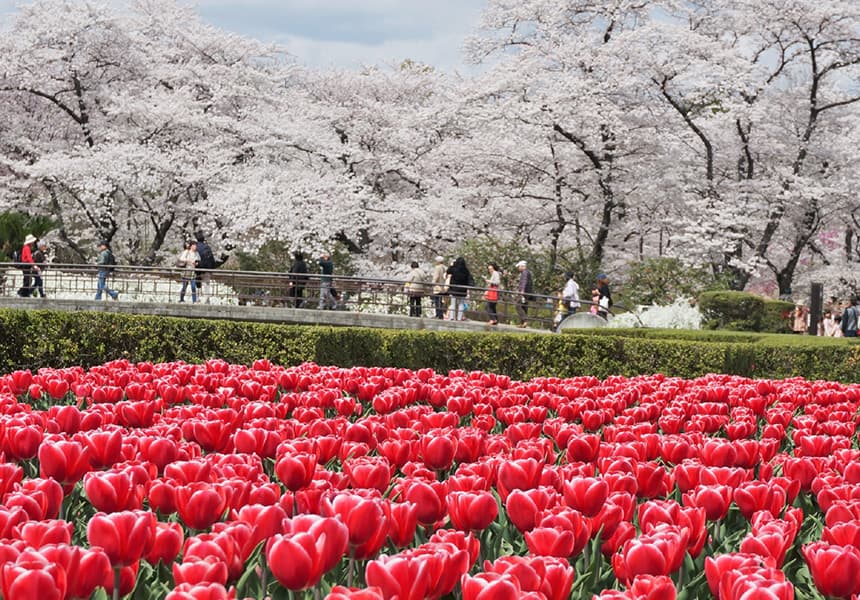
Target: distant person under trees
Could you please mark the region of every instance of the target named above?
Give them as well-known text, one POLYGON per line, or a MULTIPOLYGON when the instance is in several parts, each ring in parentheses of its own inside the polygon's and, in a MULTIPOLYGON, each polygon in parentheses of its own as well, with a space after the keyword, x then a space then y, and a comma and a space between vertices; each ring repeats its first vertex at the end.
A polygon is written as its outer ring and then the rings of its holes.
POLYGON ((289 293, 291 305, 296 308, 302 308, 304 304, 304 292, 308 279, 308 268, 304 258, 304 254, 300 251, 296 251, 290 269, 289 293))

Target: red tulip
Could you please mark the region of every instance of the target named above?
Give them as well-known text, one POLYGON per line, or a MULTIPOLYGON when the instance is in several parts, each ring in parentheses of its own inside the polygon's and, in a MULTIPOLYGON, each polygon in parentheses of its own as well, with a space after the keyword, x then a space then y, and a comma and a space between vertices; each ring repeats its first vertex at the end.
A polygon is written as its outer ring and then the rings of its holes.
POLYGON ((544 464, 536 459, 529 458, 502 462, 499 467, 496 485, 500 496, 504 502, 510 493, 515 489, 525 490, 532 489, 538 486, 539 484, 544 464))
POLYGON ((849 598, 853 595, 860 593, 860 550, 851 546, 836 546, 823 542, 815 542, 802 546, 802 552, 814 582, 815 586, 822 595, 835 598, 849 598))
POLYGON ((35 457, 38 451, 43 438, 43 431, 41 427, 35 425, 34 424, 11 424, 7 425, 3 442, 3 452, 8 456, 16 460, 25 460, 35 457))
POLYGON ((705 558, 705 574, 712 595, 716 598, 720 598, 720 588, 723 576, 732 571, 743 569, 748 567, 757 569, 766 566, 774 567, 774 563, 772 558, 755 555, 740 553, 728 553, 705 558))
POLYGON ((229 591, 221 584, 217 583, 207 583, 193 584, 185 583, 176 586, 173 590, 168 593, 165 600, 234 600, 235 596, 235 591, 232 587, 229 591))
POLYGON ((385 492, 390 483, 392 471, 388 461, 383 457, 368 457, 366 456, 346 461, 343 465, 343 471, 348 477, 353 488, 366 488, 375 489, 381 492, 385 492))
POLYGON ((152 565, 157 565, 160 561, 167 565, 171 564, 177 557, 182 547, 183 541, 183 531, 181 525, 175 522, 157 522, 152 546, 150 550, 144 555, 144 559, 152 565))
POLYGON ((88 448, 80 443, 71 441, 57 441, 49 443, 43 443, 39 448, 38 452, 40 468, 40 476, 44 478, 52 478, 59 482, 63 488, 64 494, 69 494, 75 485, 90 468, 88 448))
POLYGON ((480 573, 475 576, 464 575, 461 582, 463 600, 518 600, 522 594, 518 582, 513 576, 495 573, 480 573))
POLYGON ((490 492, 484 491, 476 492, 452 492, 448 494, 447 500, 449 516, 454 527, 464 531, 483 531, 498 517, 498 506, 495 498, 490 492))
POLYGON ((442 519, 447 513, 447 484, 443 482, 426 482, 414 479, 404 480, 402 487, 402 499, 415 504, 417 508, 417 514, 418 522, 425 525, 431 525, 442 519))
POLYGON ((183 559, 182 563, 173 563, 172 570, 174 580, 177 585, 194 585, 215 583, 223 585, 227 583, 228 577, 228 565, 218 557, 210 556, 203 558, 196 556, 192 556, 183 559))
POLYGON ((313 477, 317 464, 317 455, 303 452, 296 452, 289 454, 285 454, 279 458, 275 466, 275 472, 278 478, 285 486, 289 491, 295 491, 307 487, 313 477))
POLYGON ((608 484, 604 480, 587 477, 576 477, 564 483, 564 500, 566 505, 577 510, 587 517, 593 517, 600 512, 608 496, 609 490, 608 484))
POLYGON ((453 462, 455 454, 456 448, 454 441, 448 432, 438 432, 422 436, 419 441, 419 456, 428 468, 439 471, 449 469, 453 462))
POLYGON ((204 530, 223 518, 227 510, 230 492, 226 486, 219 484, 211 484, 199 482, 176 488, 176 494, 177 510, 180 518, 189 528, 197 530, 204 530))
POLYGON ((44 521, 30 521, 22 523, 16 527, 17 538, 26 542, 32 548, 37 549, 49 544, 70 544, 73 530, 73 523, 62 520, 46 520, 44 521))
POLYGON ((349 543, 349 530, 339 519, 307 515, 289 520, 290 533, 280 535, 276 535, 269 539, 266 546, 266 558, 273 575, 286 588, 292 590, 302 590, 317 585, 324 574, 336 565, 344 555, 349 543))
POLYGON ((391 520, 388 535, 393 545, 399 548, 409 546, 413 540, 416 532, 418 520, 417 505, 410 502, 393 503, 390 508, 391 512, 391 520))
POLYGON ((122 454, 123 432, 121 429, 114 429, 111 431, 91 431, 79 434, 75 436, 75 440, 84 444, 88 449, 88 455, 91 467, 95 469, 100 469, 109 467, 121 461, 122 454))
POLYGON ((0 587, 4 599, 11 600, 26 598, 37 598, 41 600, 62 600, 65 596, 67 588, 66 573, 59 565, 32 551, 24 551, 14 563, 5 563, 0 570, 0 587))
POLYGON ((143 486, 133 484, 130 476, 124 472, 111 472, 89 472, 84 478, 84 490, 88 498, 97 511, 106 512, 118 512, 126 510, 137 510, 142 508, 142 503, 144 490, 143 486))
POLYGON ((381 589, 377 587, 366 588, 362 589, 348 588, 341 586, 334 586, 331 591, 323 600, 385 600, 385 596, 382 593, 381 589))
POLYGON ((59 565, 65 573, 68 587, 66 597, 70 599, 83 599, 90 598, 96 588, 101 587, 109 580, 113 578, 110 563, 105 553, 99 548, 87 550, 80 547, 62 544, 44 546, 39 550, 39 554, 52 563, 59 565))
POLYGON ((710 521, 717 521, 723 519, 727 514, 732 500, 733 490, 731 487, 723 485, 698 485, 693 490, 683 493, 683 502, 684 506, 701 508, 705 510, 706 517, 710 521))
POLYGON ((543 511, 554 507, 558 501, 558 494, 554 489, 545 487, 539 487, 527 490, 514 490, 510 492, 505 502, 505 506, 508 518, 520 532, 529 531, 535 527, 538 515, 543 511))
POLYGON ((504 556, 491 563, 487 560, 484 564, 484 571, 493 573, 509 575, 517 581, 523 592, 539 592, 548 600, 566 600, 570 595, 574 580, 574 569, 567 560, 559 558, 543 556, 504 556))
POLYGON ((155 535, 156 525, 156 519, 154 513, 141 511, 125 511, 110 514, 98 513, 90 519, 87 528, 87 537, 91 546, 98 546, 104 549, 113 567, 131 565, 135 563, 151 549, 155 535))
POLYGON ((323 500, 322 507, 322 515, 332 517, 337 516, 346 525, 349 532, 349 542, 353 554, 358 557, 357 549, 361 547, 361 558, 368 558, 379 550, 387 537, 390 519, 390 509, 387 502, 377 495, 365 497, 356 493, 348 493, 344 492, 323 500))
POLYGON ((626 542, 620 553, 612 556, 612 564, 616 577, 621 580, 629 582, 637 575, 670 575, 679 569, 685 554, 689 536, 688 529, 661 524, 654 527, 650 533, 642 535, 626 542))

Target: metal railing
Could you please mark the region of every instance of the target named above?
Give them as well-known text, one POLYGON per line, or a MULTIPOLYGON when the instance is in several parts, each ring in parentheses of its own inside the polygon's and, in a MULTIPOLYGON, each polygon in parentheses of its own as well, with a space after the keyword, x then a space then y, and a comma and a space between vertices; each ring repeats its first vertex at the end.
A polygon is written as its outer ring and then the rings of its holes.
MULTIPOLYGON (((195 281, 202 284, 196 294, 198 303, 237 306, 247 305, 292 308, 342 310, 376 314, 410 315, 409 297, 404 291, 405 280, 367 278, 332 275, 330 279, 331 296, 320 297, 326 288, 324 277, 318 274, 296 274, 277 272, 216 270, 197 270, 195 281)), ((119 300, 166 304, 179 301, 185 283, 184 302, 193 303, 190 279, 182 268, 117 265, 107 277, 107 287, 119 292, 119 300)), ((100 267, 96 265, 50 263, 43 266, 42 283, 46 295, 50 298, 88 300, 95 298, 100 267)), ((532 293, 528 306, 528 327, 554 330, 558 322, 557 297, 532 293)), ((20 293, 26 276, 17 263, 0 263, 0 295, 11 296, 20 293)), ((513 325, 521 323, 516 310, 520 295, 514 290, 500 289, 497 310, 499 323, 513 325)), ((483 299, 487 288, 467 287, 465 318, 474 321, 488 322, 487 302, 483 299)), ((434 318, 436 313, 431 292, 432 284, 428 284, 428 293, 421 299, 421 317, 434 318)), ((440 295, 447 319, 451 297, 444 293, 440 295)), ((582 300, 583 310, 588 310, 594 303, 582 300)))

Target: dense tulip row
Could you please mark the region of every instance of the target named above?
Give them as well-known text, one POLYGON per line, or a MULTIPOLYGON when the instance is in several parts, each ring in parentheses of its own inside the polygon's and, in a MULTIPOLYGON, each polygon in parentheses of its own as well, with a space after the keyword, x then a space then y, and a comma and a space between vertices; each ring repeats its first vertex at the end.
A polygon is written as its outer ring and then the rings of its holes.
POLYGON ((281 596, 414 600, 428 598, 560 600, 575 597, 671 600, 677 597, 733 599, 857 598, 860 590, 860 455, 856 441, 860 386, 798 380, 769 381, 714 375, 688 381, 664 377, 541 379, 521 383, 495 374, 385 368, 281 367, 260 359, 250 368, 212 359, 202 365, 113 362, 97 367, 15 372, 0 378, 0 587, 3 598, 88 598, 94 593, 176 599, 281 596))

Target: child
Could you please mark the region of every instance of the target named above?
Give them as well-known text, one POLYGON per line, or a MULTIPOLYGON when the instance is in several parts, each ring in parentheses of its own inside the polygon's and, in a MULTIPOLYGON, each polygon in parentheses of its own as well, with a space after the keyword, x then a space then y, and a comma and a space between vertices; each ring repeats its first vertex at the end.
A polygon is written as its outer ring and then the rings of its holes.
POLYGON ((598 289, 593 289, 592 294, 590 310, 591 313, 596 315, 599 309, 600 293, 598 289))
POLYGON ((558 291, 556 294, 556 309, 554 317, 554 325, 558 326, 561 322, 568 314, 568 304, 565 302, 562 291, 558 291))

